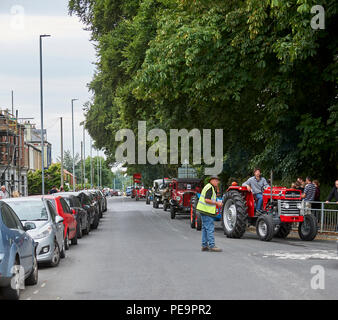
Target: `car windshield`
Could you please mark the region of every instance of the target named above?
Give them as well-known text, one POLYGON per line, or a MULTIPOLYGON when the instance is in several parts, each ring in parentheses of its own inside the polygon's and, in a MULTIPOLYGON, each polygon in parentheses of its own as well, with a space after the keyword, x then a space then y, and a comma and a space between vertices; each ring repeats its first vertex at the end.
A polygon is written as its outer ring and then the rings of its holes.
POLYGON ((199 186, 199 183, 194 182, 188 183, 184 183, 180 182, 179 184, 178 182, 178 189, 181 190, 192 190, 197 189, 195 188, 199 186))
POLYGON ((48 216, 46 208, 43 202, 41 201, 34 201, 24 200, 22 201, 17 201, 8 203, 10 206, 15 212, 21 221, 41 221, 48 220, 48 216))

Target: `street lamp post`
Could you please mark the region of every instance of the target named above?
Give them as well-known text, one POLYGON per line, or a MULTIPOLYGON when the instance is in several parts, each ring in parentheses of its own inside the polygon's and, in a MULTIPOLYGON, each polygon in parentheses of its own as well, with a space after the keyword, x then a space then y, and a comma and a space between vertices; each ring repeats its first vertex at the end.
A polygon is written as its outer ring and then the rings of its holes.
POLYGON ((73 99, 71 100, 72 110, 72 148, 73 166, 73 192, 75 192, 75 180, 76 182, 75 173, 75 163, 74 146, 74 101, 76 101, 79 99, 73 99))
POLYGON ((44 134, 43 109, 43 81, 42 62, 42 38, 46 37, 50 37, 50 35, 40 35, 39 39, 40 51, 40 105, 41 125, 41 156, 42 164, 41 162, 42 176, 42 195, 46 194, 45 193, 44 176, 44 134))

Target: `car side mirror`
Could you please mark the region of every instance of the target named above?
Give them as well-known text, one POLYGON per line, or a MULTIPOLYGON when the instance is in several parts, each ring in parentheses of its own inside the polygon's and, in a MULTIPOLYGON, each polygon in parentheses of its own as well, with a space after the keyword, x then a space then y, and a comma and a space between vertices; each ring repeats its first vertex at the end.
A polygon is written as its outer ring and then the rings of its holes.
POLYGON ((60 216, 56 216, 55 221, 57 224, 62 222, 65 220, 60 216))
POLYGON ((36 225, 34 223, 30 222, 26 222, 24 226, 23 225, 24 231, 28 231, 31 230, 36 229, 36 225))

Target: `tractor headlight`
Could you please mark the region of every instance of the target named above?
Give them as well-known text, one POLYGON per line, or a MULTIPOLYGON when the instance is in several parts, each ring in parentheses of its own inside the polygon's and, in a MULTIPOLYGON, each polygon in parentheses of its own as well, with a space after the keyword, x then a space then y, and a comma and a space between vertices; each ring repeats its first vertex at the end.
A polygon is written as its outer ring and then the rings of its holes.
POLYGON ((283 203, 282 207, 285 209, 289 209, 290 207, 291 206, 287 203, 283 203))

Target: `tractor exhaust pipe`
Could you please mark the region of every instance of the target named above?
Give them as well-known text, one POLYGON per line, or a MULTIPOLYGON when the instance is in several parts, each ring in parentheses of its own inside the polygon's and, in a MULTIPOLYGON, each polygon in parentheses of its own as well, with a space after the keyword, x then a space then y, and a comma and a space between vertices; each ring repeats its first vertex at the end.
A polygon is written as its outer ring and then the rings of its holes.
POLYGON ((271 170, 270 179, 270 202, 272 206, 273 190, 272 192, 273 182, 273 170, 271 170))

